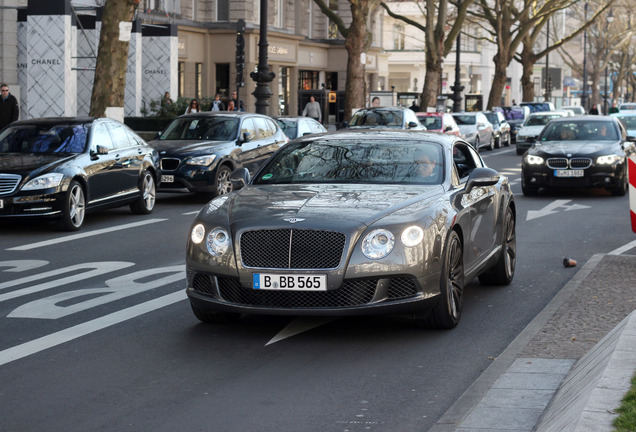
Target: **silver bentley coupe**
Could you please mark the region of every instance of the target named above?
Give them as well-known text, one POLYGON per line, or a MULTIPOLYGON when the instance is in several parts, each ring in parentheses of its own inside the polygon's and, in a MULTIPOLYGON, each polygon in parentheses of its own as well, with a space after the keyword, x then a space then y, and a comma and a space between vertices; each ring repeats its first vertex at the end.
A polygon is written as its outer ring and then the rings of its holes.
POLYGON ((238 190, 210 201, 197 215, 191 227, 186 251, 187 292, 195 317, 204 322, 229 321, 245 314, 294 315, 330 315, 395 314, 408 316, 420 327, 448 329, 455 327, 461 316, 465 285, 476 277, 485 285, 506 285, 512 281, 516 265, 515 202, 506 177, 487 167, 472 146, 456 136, 418 131, 373 130, 343 131, 299 138, 282 147, 251 178, 248 170, 241 168, 231 174, 238 190))

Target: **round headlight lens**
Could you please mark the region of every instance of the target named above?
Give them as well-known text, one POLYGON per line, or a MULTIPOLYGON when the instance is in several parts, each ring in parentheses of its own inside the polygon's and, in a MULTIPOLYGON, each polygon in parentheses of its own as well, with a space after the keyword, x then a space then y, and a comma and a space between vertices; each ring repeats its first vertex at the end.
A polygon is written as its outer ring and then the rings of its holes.
POLYGON ((424 234, 423 229, 418 226, 410 226, 403 231, 401 236, 401 240, 404 245, 408 247, 412 247, 416 246, 422 242, 424 234))
POLYGON ((196 224, 198 225, 194 226, 191 232, 191 241, 196 244, 200 244, 203 240, 205 237, 205 227, 201 224, 196 224))
POLYGON ((367 258, 374 259, 380 259, 386 257, 393 249, 395 241, 393 234, 389 231, 385 229, 377 229, 366 235, 362 243, 362 252, 367 258))
POLYGON ((544 163, 544 159, 538 156, 532 155, 527 155, 526 157, 526 161, 528 164, 535 165, 539 165, 544 163))
POLYGON ((224 254, 227 250, 229 246, 229 236, 226 230, 222 228, 216 228, 208 234, 206 243, 207 249, 210 254, 214 256, 220 256, 224 254))

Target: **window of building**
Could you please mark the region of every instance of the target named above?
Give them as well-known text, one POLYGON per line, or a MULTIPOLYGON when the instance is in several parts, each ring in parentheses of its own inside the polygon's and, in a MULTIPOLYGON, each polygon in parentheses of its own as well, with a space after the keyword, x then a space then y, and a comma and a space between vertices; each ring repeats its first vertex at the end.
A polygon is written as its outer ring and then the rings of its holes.
POLYGON ((229 97, 230 77, 230 63, 216 63, 215 84, 215 93, 219 93, 225 98, 229 97))
POLYGON ((401 24, 393 24, 393 50, 402 51, 405 49, 405 26, 401 24))
MULTIPOLYGON (((328 34, 328 38, 331 39, 337 39, 338 37, 338 30, 337 26, 334 21, 329 20, 328 34)), ((338 10, 338 0, 329 0, 329 8, 337 14, 338 10)))
POLYGON ((272 3, 274 8, 272 16, 270 20, 270 25, 271 23, 274 27, 283 28, 284 26, 284 0, 275 0, 269 3, 272 3))
POLYGON ((326 88, 330 90, 337 91, 338 89, 338 72, 326 72, 326 88))
POLYGON ((279 67, 278 79, 279 111, 279 115, 289 115, 289 108, 291 96, 289 69, 288 67, 279 67))
POLYGON ((201 63, 196 63, 195 66, 195 94, 196 98, 201 99, 202 95, 202 88, 203 64, 201 63))
POLYGON ((319 87, 319 71, 299 71, 299 88, 303 90, 318 89, 319 87))
POLYGON ((179 62, 178 65, 178 97, 183 97, 185 93, 185 62, 179 62))
POLYGON ((216 20, 219 21, 229 21, 229 0, 217 0, 216 3, 216 20))
POLYGON ((482 48, 482 43, 480 39, 478 39, 481 35, 481 29, 476 26, 467 26, 469 27, 462 32, 460 40, 461 52, 481 52, 482 48), (470 36, 473 35, 474 37, 470 36))

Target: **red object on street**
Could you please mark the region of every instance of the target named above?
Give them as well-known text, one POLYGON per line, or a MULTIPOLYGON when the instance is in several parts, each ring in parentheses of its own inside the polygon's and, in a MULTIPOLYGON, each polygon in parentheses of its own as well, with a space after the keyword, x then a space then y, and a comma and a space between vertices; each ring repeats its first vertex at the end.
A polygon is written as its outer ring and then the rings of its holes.
POLYGON ((636 234, 636 156, 633 156, 628 159, 629 192, 630 207, 631 223, 632 229, 636 234))

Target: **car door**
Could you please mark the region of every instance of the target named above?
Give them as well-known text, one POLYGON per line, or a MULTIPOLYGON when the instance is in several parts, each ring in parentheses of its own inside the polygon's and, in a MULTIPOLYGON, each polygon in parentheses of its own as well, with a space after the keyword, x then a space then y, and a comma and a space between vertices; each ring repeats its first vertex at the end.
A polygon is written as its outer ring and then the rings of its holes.
POLYGON ((112 137, 114 147, 115 169, 119 172, 116 181, 118 186, 115 192, 118 195, 128 195, 137 191, 143 157, 137 144, 128 133, 124 125, 118 122, 112 121, 106 121, 107 125, 112 137))
POLYGON ((118 179, 121 175, 122 168, 117 164, 115 148, 110 132, 104 120, 95 120, 92 126, 90 136, 90 155, 92 163, 85 170, 87 174, 87 192, 89 205, 98 204, 106 200, 111 196, 115 194, 119 187, 118 179))
MULTIPOLYGON (((489 254, 496 245, 497 201, 496 186, 487 186, 485 187, 476 187, 462 197, 461 204, 463 208, 469 215, 469 232, 464 233, 466 245, 464 250, 466 269, 470 270, 481 263, 489 254)), ((465 188, 471 172, 476 168, 485 166, 482 160, 472 146, 457 141, 454 146, 453 155, 454 163, 460 179, 460 184, 465 188)))

